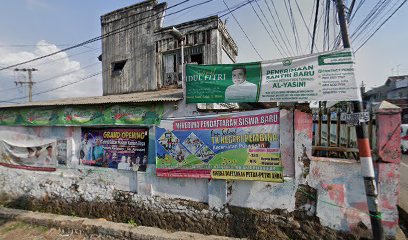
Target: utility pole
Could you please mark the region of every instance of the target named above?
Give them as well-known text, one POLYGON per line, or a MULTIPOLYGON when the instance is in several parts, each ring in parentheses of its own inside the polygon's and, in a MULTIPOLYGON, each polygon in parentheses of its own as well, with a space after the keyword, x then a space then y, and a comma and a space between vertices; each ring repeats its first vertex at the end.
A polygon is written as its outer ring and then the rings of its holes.
MULTIPOLYGON (((384 237, 381 219, 381 214, 378 208, 378 195, 377 186, 375 180, 375 176, 368 136, 367 125, 364 121, 356 126, 356 131, 361 167, 361 171, 364 181, 366 195, 373 235, 373 239, 378 240, 383 240, 384 237)), ((337 4, 337 9, 342 39, 344 48, 350 48, 350 43, 347 24, 345 16, 345 10, 344 0, 336 0, 337 4)), ((353 113, 362 114, 364 110, 361 98, 359 101, 353 101, 353 113)))
POLYGON ((20 71, 27 72, 28 74, 28 82, 22 81, 15 81, 16 85, 18 84, 22 85, 24 84, 28 84, 29 90, 29 102, 32 102, 32 89, 34 82, 32 80, 32 72, 34 71, 38 71, 38 69, 32 68, 20 68, 22 69, 17 68, 13 70, 16 71, 20 71))

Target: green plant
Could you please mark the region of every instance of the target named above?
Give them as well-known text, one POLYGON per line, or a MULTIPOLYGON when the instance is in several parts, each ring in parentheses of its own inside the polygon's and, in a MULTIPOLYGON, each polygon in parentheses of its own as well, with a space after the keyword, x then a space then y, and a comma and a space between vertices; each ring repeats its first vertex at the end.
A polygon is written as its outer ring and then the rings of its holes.
POLYGON ((133 227, 137 227, 137 222, 136 224, 135 220, 131 219, 129 221, 128 219, 128 224, 132 226, 133 227))

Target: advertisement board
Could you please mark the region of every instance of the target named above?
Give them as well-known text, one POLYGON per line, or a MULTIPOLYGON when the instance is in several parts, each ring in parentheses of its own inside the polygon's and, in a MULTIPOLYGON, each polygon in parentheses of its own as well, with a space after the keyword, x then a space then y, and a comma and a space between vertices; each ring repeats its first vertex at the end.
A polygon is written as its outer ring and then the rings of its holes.
POLYGON ((286 102, 309 101, 336 101, 361 100, 361 94, 356 82, 354 74, 354 59, 352 53, 349 49, 342 50, 284 59, 251 63, 204 65, 196 65, 188 64, 186 67, 186 99, 187 103, 223 103, 246 102, 286 102))
POLYGON ((279 109, 269 109, 235 114, 217 115, 199 118, 191 118, 176 120, 162 120, 161 124, 156 128, 156 172, 159 177, 180 177, 251 180, 282 182, 282 166, 279 145, 279 109))
POLYGON ((82 128, 82 136, 79 155, 80 164, 124 170, 139 171, 145 171, 148 157, 148 128, 82 128))

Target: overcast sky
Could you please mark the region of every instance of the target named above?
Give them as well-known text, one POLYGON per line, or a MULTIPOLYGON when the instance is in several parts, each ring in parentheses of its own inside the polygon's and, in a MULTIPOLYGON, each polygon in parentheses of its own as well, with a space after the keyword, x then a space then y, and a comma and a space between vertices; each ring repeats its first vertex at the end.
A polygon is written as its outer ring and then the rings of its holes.
MULTIPOLYGON (((90 39, 100 35, 100 15, 141 1, 117 0, 14 0, 3 2, 0 11, 0 67, 6 66, 44 55, 90 39)), ((36 83, 33 90, 35 100, 40 100, 69 97, 102 95, 102 82, 101 75, 91 76, 101 71, 101 63, 96 59, 101 53, 101 42, 97 41, 88 45, 65 52, 19 67, 35 68, 39 70, 33 73, 33 79, 36 83), (48 92, 48 89, 59 88, 59 89, 48 92)), ((298 56, 310 53, 310 37, 306 26, 312 27, 314 0, 286 0, 286 6, 291 6, 299 37, 300 46, 296 49, 292 29, 283 0, 273 0, 280 19, 275 15, 271 0, 259 0, 252 4, 262 19, 264 13, 268 20, 264 23, 269 30, 269 34, 262 25, 251 6, 247 5, 233 13, 264 60, 271 60, 288 56, 283 40, 274 44, 269 35, 287 34, 289 41, 285 45, 298 56), (277 31, 271 17, 271 11, 275 17, 276 22, 281 21, 286 33, 277 31), (298 4, 303 16, 299 15, 298 4), (280 48, 281 54, 277 49, 276 45, 280 48), (270 30, 269 23, 274 30, 270 30), (258 9, 258 3, 262 10, 258 9)), ((406 16, 408 15, 408 6, 404 5, 356 54, 356 73, 358 84, 364 81, 368 88, 382 85, 389 75, 408 74, 407 48, 408 36, 406 16)), ((27 88, 15 85, 16 81, 27 81, 27 74, 12 69, 0 71, 0 101, 26 102, 27 88)), ((170 25, 216 14, 227 8, 221 0, 214 0, 203 5, 165 18, 164 25, 170 25)), ((228 15, 222 18, 238 46, 239 51, 238 62, 248 62, 261 60, 232 16, 228 15)), ((376 19, 370 27, 364 28, 362 34, 351 44, 356 50, 374 29, 404 0, 389 0, 390 3, 376 19)), ((350 25, 350 32, 355 34, 356 28, 378 1, 370 0, 363 4, 350 25)), ((337 22, 333 21, 334 11, 331 11, 329 40, 331 44, 338 30, 337 22)), ((323 51, 323 31, 324 23, 322 18, 319 25, 317 45, 318 51, 323 51)), ((205 0, 192 0, 173 9, 167 10, 167 14, 200 2, 205 0)), ((225 0, 230 7, 246 1, 225 0)), ((183 1, 169 0, 168 7, 183 1)))

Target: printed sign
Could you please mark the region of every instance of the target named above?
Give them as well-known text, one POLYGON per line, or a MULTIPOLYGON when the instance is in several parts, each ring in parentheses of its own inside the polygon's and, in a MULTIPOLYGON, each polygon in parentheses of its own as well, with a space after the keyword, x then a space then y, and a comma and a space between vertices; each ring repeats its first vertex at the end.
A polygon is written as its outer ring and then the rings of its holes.
POLYGON ((245 64, 203 65, 186 65, 186 99, 187 103, 211 103, 234 102, 257 102, 258 87, 260 80, 260 63, 247 63, 245 64))
POLYGON ((79 156, 80 164, 124 170, 142 171, 146 170, 148 155, 148 128, 102 128, 98 129, 92 128, 83 128, 79 156))
POLYGON ((361 100, 360 92, 354 77, 354 60, 350 49, 343 50, 273 61, 267 61, 256 63, 219 65, 186 65, 186 99, 187 103, 211 103, 234 102, 274 102, 321 101, 336 101, 361 100))
POLYGON ((283 182, 279 143, 279 109, 269 109, 260 111, 255 111, 236 114, 218 115, 202 118, 175 120, 162 120, 160 126, 156 128, 156 171, 158 176, 165 177, 181 177, 227 179, 234 179, 283 182))
POLYGON ((361 124, 363 122, 367 122, 371 119, 370 118, 369 112, 362 112, 358 113, 353 113, 345 114, 341 114, 341 120, 346 122, 348 126, 357 126, 361 124))
POLYGON ((50 142, 45 144, 32 140, 28 146, 26 142, 14 143, 2 140, 0 142, 0 152, 1 156, 0 161, 0 165, 10 167, 30 170, 49 171, 55 171, 57 163, 56 150, 56 142, 50 142))

